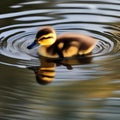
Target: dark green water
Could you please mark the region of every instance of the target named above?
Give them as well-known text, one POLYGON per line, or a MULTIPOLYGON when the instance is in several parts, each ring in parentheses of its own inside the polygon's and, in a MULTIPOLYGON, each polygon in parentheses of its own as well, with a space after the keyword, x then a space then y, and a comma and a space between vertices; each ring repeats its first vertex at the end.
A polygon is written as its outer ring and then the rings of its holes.
MULTIPOLYGON (((120 118, 120 0, 90 0, 92 1, 84 0, 58 0, 21 0, 17 0, 11 1, 5 0, 0 2, 0 120, 119 120, 120 118), (28 51, 27 47, 34 39, 37 31, 39 27, 49 25, 53 26, 56 30, 58 34, 65 32, 74 32, 86 34, 93 37, 98 39, 99 41, 93 51, 92 58, 84 59, 80 63, 80 58, 65 60, 64 62, 72 66, 72 70, 68 69, 65 65, 61 64, 61 65, 55 67, 55 77, 54 81, 49 84, 45 85, 40 85, 36 80, 36 70, 40 68, 42 64, 42 59, 39 59, 36 53, 36 48, 28 51)), ((56 65, 55 63, 52 64, 56 65)))

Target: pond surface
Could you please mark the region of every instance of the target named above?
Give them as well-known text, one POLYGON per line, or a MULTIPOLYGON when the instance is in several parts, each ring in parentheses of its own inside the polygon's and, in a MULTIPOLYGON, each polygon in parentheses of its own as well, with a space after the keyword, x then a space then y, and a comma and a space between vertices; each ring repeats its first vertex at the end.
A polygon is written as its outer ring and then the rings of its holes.
POLYGON ((120 0, 50 0, 17 0, 11 1, 5 0, 0 2, 0 119, 3 120, 71 120, 120 120, 120 48, 120 0), (72 32, 85 34, 93 37, 99 40, 99 41, 93 51, 92 55, 85 58, 80 58, 66 59, 63 64, 56 65, 56 63, 52 62, 45 63, 46 67, 52 66, 55 74, 54 79, 50 84, 45 85, 41 85, 36 81, 37 75, 41 73, 40 69, 43 62, 48 62, 43 59, 39 59, 37 52, 37 48, 28 51, 27 47, 34 39, 39 27, 47 25, 53 26, 58 34, 65 32, 72 32), (70 66, 66 66, 67 63, 70 66))

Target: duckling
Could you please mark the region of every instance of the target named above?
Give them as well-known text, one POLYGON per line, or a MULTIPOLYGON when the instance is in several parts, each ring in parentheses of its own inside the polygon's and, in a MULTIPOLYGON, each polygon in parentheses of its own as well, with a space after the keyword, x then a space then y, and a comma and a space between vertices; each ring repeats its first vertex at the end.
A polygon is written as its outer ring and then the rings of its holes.
POLYGON ((64 33, 60 35, 58 35, 58 38, 55 31, 53 27, 49 26, 45 26, 40 29, 36 35, 36 39, 35 40, 32 44, 27 47, 29 49, 34 48, 32 47, 36 45, 34 44, 38 44, 42 46, 38 49, 38 54, 45 57, 52 58, 61 58, 70 57, 78 55, 85 55, 91 53, 96 44, 97 40, 93 38, 82 34, 68 33, 64 33))

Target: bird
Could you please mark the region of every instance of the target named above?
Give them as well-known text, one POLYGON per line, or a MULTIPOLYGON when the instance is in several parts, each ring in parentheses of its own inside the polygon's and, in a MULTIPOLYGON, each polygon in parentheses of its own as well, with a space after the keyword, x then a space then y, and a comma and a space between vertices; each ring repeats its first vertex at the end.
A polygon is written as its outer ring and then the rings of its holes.
POLYGON ((92 51, 96 45, 96 44, 98 40, 92 37, 86 35, 75 33, 68 33, 68 32, 57 35, 55 29, 51 26, 44 26, 40 28, 37 33, 35 39, 32 44, 28 45, 27 49, 31 49, 36 45, 40 45, 40 47, 38 49, 38 54, 44 57, 51 58, 61 58, 59 59, 67 58, 80 55, 86 55, 92 52, 92 51))

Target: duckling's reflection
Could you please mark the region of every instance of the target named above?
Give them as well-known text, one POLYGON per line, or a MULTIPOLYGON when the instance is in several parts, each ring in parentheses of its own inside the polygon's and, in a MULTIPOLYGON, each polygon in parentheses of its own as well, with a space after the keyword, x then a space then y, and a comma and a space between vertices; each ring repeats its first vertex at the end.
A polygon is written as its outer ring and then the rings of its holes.
POLYGON ((74 69, 71 67, 74 65, 87 64, 91 63, 92 57, 84 56, 80 56, 82 57, 79 57, 68 59, 69 58, 61 60, 57 59, 51 59, 43 57, 38 57, 40 58, 41 66, 37 67, 32 67, 29 69, 33 70, 36 76, 36 81, 40 84, 45 85, 52 82, 54 80, 56 72, 55 71, 55 70, 57 66, 62 66, 60 65, 67 66, 65 67, 69 70, 70 70, 74 69))

